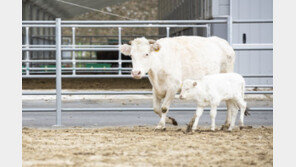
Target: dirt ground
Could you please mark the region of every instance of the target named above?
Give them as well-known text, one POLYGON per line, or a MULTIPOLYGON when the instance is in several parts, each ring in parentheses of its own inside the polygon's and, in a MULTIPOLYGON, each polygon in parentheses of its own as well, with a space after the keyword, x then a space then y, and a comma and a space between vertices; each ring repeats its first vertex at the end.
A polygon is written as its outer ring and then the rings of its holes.
POLYGON ((92 128, 51 129, 39 129, 23 128, 22 137, 23 167, 32 166, 75 166, 79 167, 84 166, 261 166, 273 166, 273 127, 262 127, 242 130, 236 129, 232 132, 220 131, 212 132, 205 128, 193 133, 184 133, 185 128, 168 127, 166 131, 153 131, 153 127, 124 127, 92 128))

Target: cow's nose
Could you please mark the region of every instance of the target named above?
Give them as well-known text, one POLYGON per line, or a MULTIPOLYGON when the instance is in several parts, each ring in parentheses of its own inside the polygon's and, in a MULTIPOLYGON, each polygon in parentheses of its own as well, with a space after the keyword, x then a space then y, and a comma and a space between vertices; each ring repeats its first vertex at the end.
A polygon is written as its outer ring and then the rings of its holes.
POLYGON ((184 96, 180 95, 180 99, 183 99, 183 97, 184 96))

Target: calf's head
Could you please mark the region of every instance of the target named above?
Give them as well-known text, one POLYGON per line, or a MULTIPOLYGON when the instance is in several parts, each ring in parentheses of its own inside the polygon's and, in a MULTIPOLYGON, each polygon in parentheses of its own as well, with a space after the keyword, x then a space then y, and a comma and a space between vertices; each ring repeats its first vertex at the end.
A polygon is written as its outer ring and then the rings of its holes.
POLYGON ((179 97, 181 98, 179 99, 191 100, 189 99, 194 99, 195 93, 196 95, 195 90, 197 86, 197 82, 196 81, 187 79, 188 80, 186 80, 183 82, 181 92, 179 97))
POLYGON ((120 50, 124 55, 131 56, 133 69, 132 70, 131 74, 133 78, 137 79, 141 79, 151 68, 152 62, 152 55, 151 53, 155 51, 159 51, 160 47, 160 46, 156 41, 152 40, 147 40, 147 39, 143 37, 141 38, 137 38, 130 42, 130 45, 126 44, 120 46, 120 50))

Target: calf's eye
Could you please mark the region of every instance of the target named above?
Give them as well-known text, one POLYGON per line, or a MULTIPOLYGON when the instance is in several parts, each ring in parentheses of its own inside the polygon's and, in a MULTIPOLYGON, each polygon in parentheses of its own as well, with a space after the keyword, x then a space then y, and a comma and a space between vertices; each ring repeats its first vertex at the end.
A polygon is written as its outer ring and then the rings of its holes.
POLYGON ((146 54, 146 56, 149 56, 149 54, 146 54))

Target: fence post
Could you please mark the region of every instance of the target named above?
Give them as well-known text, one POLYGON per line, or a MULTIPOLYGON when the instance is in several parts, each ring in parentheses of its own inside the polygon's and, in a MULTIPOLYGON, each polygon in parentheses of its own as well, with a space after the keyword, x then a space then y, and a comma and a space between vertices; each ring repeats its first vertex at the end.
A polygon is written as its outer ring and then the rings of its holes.
POLYGON ((232 23, 233 21, 231 16, 228 16, 227 19, 227 39, 230 45, 232 46, 232 25, 233 27, 232 23))
MULTIPOLYGON (((29 63, 30 58, 29 51, 26 51, 26 62, 27 60, 26 65, 26 75, 29 75, 30 73, 29 69, 29 65, 30 61, 29 63)), ((26 37, 25 40, 26 38, 25 44, 26 42, 26 48, 29 48, 30 43, 29 42, 29 27, 26 27, 26 37)))
POLYGON ((170 37, 170 27, 166 27, 166 37, 170 37))
POLYGON ((232 30, 233 26, 232 11, 232 0, 229 0, 229 16, 227 18, 227 39, 230 45, 232 46, 232 30))
MULTIPOLYGON (((72 51, 72 69, 73 67, 72 75, 76 75, 76 64, 75 51, 72 51)), ((75 36, 76 30, 75 32, 75 27, 72 27, 72 46, 73 44, 72 48, 76 48, 74 46, 76 42, 75 41, 75 36)))
POLYGON ((56 126, 61 126, 61 109, 62 101, 61 96, 62 83, 61 60, 61 20, 60 18, 56 18, 56 126))
MULTIPOLYGON (((121 52, 119 48, 118 55, 118 70, 119 68, 118 74, 121 75, 122 75, 122 65, 121 52)), ((118 48, 120 46, 122 42, 121 35, 121 27, 118 27, 118 48)))
POLYGON ((211 25, 209 24, 208 23, 206 29, 207 33, 207 37, 210 37, 211 35, 211 25))

